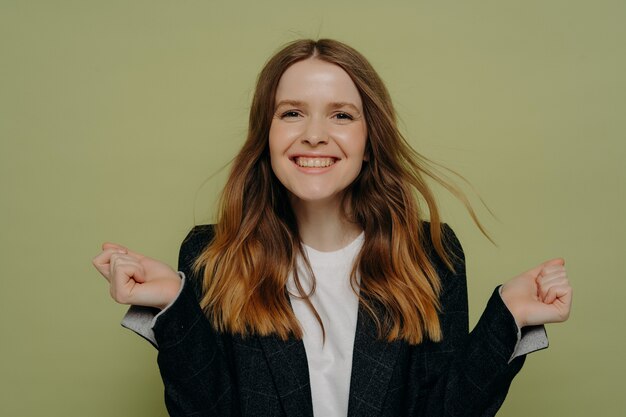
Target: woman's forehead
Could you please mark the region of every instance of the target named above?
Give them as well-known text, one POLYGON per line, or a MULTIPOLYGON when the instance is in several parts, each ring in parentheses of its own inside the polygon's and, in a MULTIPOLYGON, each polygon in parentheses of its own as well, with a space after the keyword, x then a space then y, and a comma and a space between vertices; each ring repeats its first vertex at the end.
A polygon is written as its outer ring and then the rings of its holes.
POLYGON ((280 79, 276 93, 276 103, 283 101, 296 101, 313 104, 320 102, 331 102, 335 103, 348 102, 360 107, 361 99, 358 89, 346 71, 338 65, 317 59, 311 58, 293 64, 284 72, 280 79))

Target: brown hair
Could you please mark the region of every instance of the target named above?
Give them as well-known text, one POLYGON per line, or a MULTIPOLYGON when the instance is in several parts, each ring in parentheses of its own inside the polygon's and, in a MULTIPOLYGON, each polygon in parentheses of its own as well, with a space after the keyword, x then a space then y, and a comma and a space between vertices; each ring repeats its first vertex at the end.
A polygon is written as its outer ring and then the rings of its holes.
POLYGON ((465 197, 453 184, 433 169, 433 163, 413 150, 398 130, 396 116, 390 96, 384 84, 369 62, 359 52, 340 42, 328 39, 294 41, 272 56, 259 74, 250 112, 247 140, 233 162, 229 177, 220 198, 214 239, 195 261, 194 268, 198 275, 202 269, 204 292, 201 304, 212 324, 219 331, 245 335, 255 334, 262 335, 275 334, 285 340, 291 335, 301 339, 302 331, 290 305, 286 288, 288 276, 291 271, 300 294, 322 323, 298 279, 296 260, 299 254, 313 277, 310 264, 302 247, 295 217, 289 202, 287 191, 274 174, 270 165, 268 135, 274 111, 276 90, 281 76, 290 65, 312 57, 337 65, 348 73, 361 95, 368 134, 366 153, 369 157, 358 176, 343 194, 344 215, 364 230, 364 242, 350 275, 351 283, 361 302, 376 324, 379 338, 390 341, 400 339, 416 345, 426 338, 437 341, 442 337, 439 319, 441 282, 427 250, 431 241, 436 253, 452 271, 453 263, 442 243, 442 231, 439 213, 432 191, 424 180, 428 177, 442 185, 463 201, 477 224, 476 217, 465 197), (428 238, 421 220, 424 215, 419 200, 420 196, 426 204, 431 222, 428 238))

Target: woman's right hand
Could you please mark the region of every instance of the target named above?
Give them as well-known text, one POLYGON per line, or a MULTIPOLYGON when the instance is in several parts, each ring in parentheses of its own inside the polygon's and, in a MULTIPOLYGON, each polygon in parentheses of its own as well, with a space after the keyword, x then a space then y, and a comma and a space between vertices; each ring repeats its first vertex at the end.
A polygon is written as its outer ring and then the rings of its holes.
POLYGON ((176 271, 169 266, 159 261, 129 250, 123 246, 112 243, 103 243, 102 252, 92 259, 94 267, 109 281, 111 297, 118 303, 154 307, 162 309, 175 299, 180 289, 181 280, 176 271))

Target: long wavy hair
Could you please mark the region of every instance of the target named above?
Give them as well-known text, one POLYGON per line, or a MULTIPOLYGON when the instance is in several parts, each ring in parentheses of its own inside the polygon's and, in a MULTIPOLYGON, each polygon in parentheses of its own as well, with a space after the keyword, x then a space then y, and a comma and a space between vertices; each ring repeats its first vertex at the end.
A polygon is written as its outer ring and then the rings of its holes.
POLYGON ((259 75, 250 111, 247 139, 234 159, 227 182, 220 197, 214 238, 195 261, 194 272, 203 278, 202 308, 216 330, 245 336, 274 334, 285 340, 292 336, 302 338, 302 331, 290 305, 286 285, 291 272, 300 296, 313 311, 323 329, 323 325, 300 282, 296 266, 300 255, 313 278, 313 272, 302 246, 295 216, 289 203, 288 192, 273 173, 270 163, 268 138, 275 107, 275 94, 281 76, 292 64, 310 58, 322 60, 339 66, 350 76, 361 95, 368 134, 366 153, 369 158, 354 181, 342 194, 345 218, 358 224, 364 231, 364 242, 350 274, 350 282, 364 308, 376 324, 379 338, 389 341, 401 339, 413 345, 421 342, 426 338, 438 342, 442 337, 439 318, 441 282, 428 250, 431 245, 449 269, 453 270, 453 260, 443 245, 440 215, 433 193, 425 179, 430 178, 445 187, 464 203, 476 223, 483 230, 465 196, 452 182, 437 172, 432 162, 412 149, 398 129, 395 110, 386 87, 367 59, 354 49, 336 40, 296 40, 288 44, 269 59, 259 75), (430 221, 429 236, 424 235, 425 202, 430 221))

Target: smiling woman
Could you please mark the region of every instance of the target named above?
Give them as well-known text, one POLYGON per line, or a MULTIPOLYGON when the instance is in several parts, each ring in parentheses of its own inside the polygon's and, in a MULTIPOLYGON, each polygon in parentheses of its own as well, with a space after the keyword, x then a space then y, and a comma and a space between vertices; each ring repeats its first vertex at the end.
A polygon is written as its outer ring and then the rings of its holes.
POLYGON ((132 305, 123 323, 159 348, 158 362, 165 387, 165 400, 171 416, 227 416, 494 416, 528 353, 546 346, 544 323, 564 321, 569 316, 572 294, 562 258, 551 259, 521 274, 494 290, 476 327, 469 333, 464 251, 451 228, 440 221, 438 206, 425 180, 431 178, 464 197, 453 185, 445 182, 399 133, 391 99, 381 79, 361 53, 340 42, 325 39, 294 41, 272 56, 260 73, 251 108, 248 137, 236 158, 221 197, 217 224, 196 226, 181 245, 178 270, 116 244, 106 243, 92 262, 110 283, 111 294, 116 301, 132 305), (416 193, 426 202, 426 208, 419 206, 416 193))

